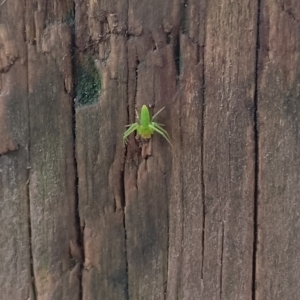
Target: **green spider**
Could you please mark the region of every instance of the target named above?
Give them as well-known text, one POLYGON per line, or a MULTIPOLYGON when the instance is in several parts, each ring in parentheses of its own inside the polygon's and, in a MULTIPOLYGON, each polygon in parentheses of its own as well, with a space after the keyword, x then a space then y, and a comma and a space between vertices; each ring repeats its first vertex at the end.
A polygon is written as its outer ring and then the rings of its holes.
POLYGON ((137 122, 129 125, 124 126, 126 127, 130 127, 124 132, 123 139, 124 143, 126 141, 128 136, 135 131, 137 131, 137 134, 143 139, 149 140, 154 133, 155 132, 156 132, 163 136, 169 143, 172 146, 169 135, 168 135, 167 131, 163 128, 161 127, 165 125, 163 125, 153 121, 158 114, 165 108, 160 109, 150 120, 150 115, 148 107, 144 104, 141 109, 140 118, 139 117, 137 113, 137 122))

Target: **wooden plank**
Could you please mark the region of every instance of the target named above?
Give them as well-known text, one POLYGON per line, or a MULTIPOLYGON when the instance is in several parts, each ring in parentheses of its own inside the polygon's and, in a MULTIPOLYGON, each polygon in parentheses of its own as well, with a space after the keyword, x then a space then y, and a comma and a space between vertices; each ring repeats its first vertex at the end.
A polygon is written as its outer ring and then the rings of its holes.
POLYGON ((205 211, 204 230, 203 299, 252 299, 252 264, 254 229, 254 189, 255 179, 254 166, 255 158, 254 135, 254 111, 256 30, 257 7, 256 2, 245 0, 237 2, 224 0, 207 2, 206 27, 206 36, 204 60, 205 84, 204 155, 203 165, 204 169, 205 211))
POLYGON ((41 299, 79 299, 80 293, 80 283, 79 279, 81 260, 81 254, 77 244, 76 222, 75 218, 76 198, 74 155, 72 103, 72 75, 71 52, 71 27, 63 22, 68 19, 73 8, 72 0, 57 4, 52 1, 33 3, 29 2, 26 7, 28 19, 27 25, 28 55, 28 82, 30 118, 30 188, 29 192, 30 204, 33 271, 36 290, 36 298, 41 299))
POLYGON ((204 54, 206 11, 206 1, 190 1, 184 3, 181 8, 181 25, 179 37, 180 47, 178 55, 179 78, 180 92, 180 127, 181 135, 180 160, 181 172, 180 176, 181 180, 182 222, 182 252, 180 276, 181 279, 177 289, 177 297, 180 299, 200 299, 202 295, 203 241, 204 204, 203 173, 203 132, 204 88, 204 54))
POLYGON ((0 222, 1 226, 0 241, 0 281, 1 299, 34 299, 33 287, 31 282, 30 249, 28 194, 28 114, 27 83, 26 46, 23 38, 24 18, 24 4, 21 1, 2 3, 0 10, 0 131, 0 222), (19 22, 11 22, 16 18, 19 22))
POLYGON ((126 105, 127 91, 126 26, 127 16, 127 1, 103 1, 95 2, 81 1, 76 3, 76 44, 79 50, 76 54, 78 67, 76 89, 77 93, 76 124, 76 148, 78 168, 79 192, 79 210, 82 230, 84 251, 84 266, 82 278, 83 299, 104 299, 119 300, 128 299, 127 290, 126 241, 126 233, 124 227, 124 202, 123 179, 124 150, 122 138, 122 133, 127 121, 127 109, 126 105))
POLYGON ((285 299, 290 300, 299 298, 300 283, 299 281, 300 271, 299 249, 300 245, 299 216, 300 207, 299 200, 300 187, 299 183, 300 155, 299 145, 300 135, 300 121, 299 82, 300 74, 299 63, 300 39, 299 35, 300 25, 300 1, 272 1, 268 0, 262 2, 261 11, 260 42, 258 81, 259 168, 258 229, 257 268, 256 281, 256 299, 285 299))
MULTIPOLYGON (((128 262, 128 286, 130 299, 165 299, 168 288, 168 254, 169 241, 174 242, 169 239, 169 221, 175 226, 173 216, 169 214, 170 195, 176 193, 170 187, 173 170, 179 170, 179 161, 172 166, 171 150, 167 142, 156 134, 147 150, 147 157, 141 157, 136 148, 133 136, 128 145, 125 178, 126 225, 128 262)), ((157 111, 165 105, 165 110, 159 116, 158 121, 166 125, 166 130, 174 137, 179 136, 178 125, 178 103, 175 102, 177 74, 174 54, 174 46, 177 42, 178 30, 180 20, 178 16, 179 6, 177 1, 156 2, 138 1, 129 1, 129 11, 128 28, 129 38, 128 42, 129 84, 128 94, 130 123, 135 121, 134 113, 135 107, 139 111, 142 105, 147 103, 151 108, 151 114, 157 111), (175 116, 174 120, 171 116, 175 116)), ((174 148, 180 149, 180 141, 174 139, 174 148)), ((176 204, 180 200, 177 195, 176 204)))
POLYGON ((76 211, 76 179, 72 104, 73 86, 71 27, 65 23, 72 24, 73 3, 68 1, 56 6, 51 2, 35 4, 28 0, 25 7, 7 1, 0 5, 0 40, 0 222, 4 229, 0 236, 0 288, 5 299, 184 299, 296 299, 299 292, 298 250, 299 228, 297 196, 299 191, 299 89, 298 85, 299 19, 300 8, 298 2, 262 1, 258 82, 259 194, 255 196, 255 89, 256 29, 258 8, 254 2, 247 0, 237 3, 229 1, 173 1, 149 3, 145 1, 102 1, 90 3, 82 1, 76 3, 76 104, 76 151, 78 167, 79 216, 76 211), (154 135, 150 145, 141 151, 132 135, 125 152, 122 143, 123 126, 135 120, 135 110, 143 104, 149 104, 152 113, 166 105, 159 118, 171 135, 173 149, 158 135, 154 135), (258 251, 253 253, 254 235, 254 204, 258 195, 258 251), (84 264, 81 275, 81 255, 80 242, 83 246, 84 264), (256 295, 252 289, 254 275, 256 282, 256 295), (11 23, 16 16, 20 21, 11 23), (253 262, 257 271, 253 275, 253 262))
MULTIPOLYGON (((203 221, 204 215, 203 187, 202 160, 203 100, 203 55, 201 56, 199 37, 197 36, 193 39, 188 32, 183 32, 180 37, 181 57, 181 78, 180 82, 181 88, 181 154, 181 173, 183 216, 183 223, 181 284, 178 293, 182 299, 200 299, 202 287, 201 280, 203 261, 203 221)), ((189 26, 194 23, 198 19, 189 19, 189 26)))

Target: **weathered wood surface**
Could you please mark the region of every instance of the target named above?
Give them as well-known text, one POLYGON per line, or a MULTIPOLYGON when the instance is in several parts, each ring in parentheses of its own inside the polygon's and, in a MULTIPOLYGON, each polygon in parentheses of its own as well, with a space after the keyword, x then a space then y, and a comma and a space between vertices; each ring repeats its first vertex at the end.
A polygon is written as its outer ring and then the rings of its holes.
POLYGON ((254 112, 255 108, 254 98, 255 92, 255 63, 257 8, 256 3, 250 0, 236 2, 222 1, 222 5, 218 6, 216 1, 210 1, 207 8, 207 23, 205 54, 205 94, 204 135, 203 146, 204 150, 203 167, 205 201, 204 240, 203 286, 204 299, 252 299, 252 269, 254 228, 253 227, 254 216, 255 156, 254 112))
POLYGON ((31 270, 30 265, 30 250, 28 192, 28 169, 29 165, 28 154, 28 139, 29 135, 28 118, 28 106, 27 85, 28 77, 26 61, 27 46, 23 39, 24 15, 24 7, 19 0, 17 6, 10 2, 0 7, 0 222, 1 226, 0 237, 0 283, 1 299, 29 299, 32 294, 31 270), (11 24, 8 20, 16 19, 20 20, 11 24))
POLYGON ((300 192, 300 143, 300 89, 300 63, 299 59, 300 43, 300 1, 262 1, 261 8, 261 24, 258 81, 258 135, 259 139, 258 150, 259 155, 258 202, 258 215, 257 272, 256 276, 257 288, 257 299, 285 299, 290 300, 299 298, 300 290, 299 272, 300 268, 300 220, 299 216, 300 208, 299 196, 300 192))
POLYGON ((63 22, 73 8, 72 1, 65 1, 62 6, 51 1, 35 4, 28 0, 25 7, 23 1, 9 1, 1 5, 1 44, 1 168, 2 183, 1 216, 2 231, 1 240, 1 299, 80 299, 80 249, 77 245, 76 216, 75 212, 76 198, 74 148, 72 108, 72 98, 71 27, 63 22))
POLYGON ((126 258, 126 234, 124 226, 124 212, 123 169, 124 149, 121 136, 126 120, 127 109, 126 105, 127 91, 127 63, 126 34, 127 12, 126 3, 114 1, 101 1, 89 5, 88 1, 77 1, 75 20, 77 76, 78 81, 76 95, 78 103, 76 110, 76 148, 78 171, 78 186, 80 225, 82 232, 82 243, 84 255, 84 263, 82 273, 82 299, 88 300, 97 299, 127 299, 127 290, 128 284, 126 258), (84 80, 88 78, 95 83, 83 85, 79 82, 84 80))
POLYGON ((299 191, 299 33, 300 5, 297 0, 229 1, 130 0, 66 1, 6 1, 0 2, 0 222, 0 299, 62 300, 126 299, 130 300, 217 299, 299 299, 299 207, 297 203, 299 191), (155 135, 149 145, 140 150, 132 134, 125 149, 121 140, 124 126, 135 121, 135 108, 139 109, 144 104, 149 105, 152 113, 165 106, 159 118, 172 137, 172 149, 161 136, 155 135))

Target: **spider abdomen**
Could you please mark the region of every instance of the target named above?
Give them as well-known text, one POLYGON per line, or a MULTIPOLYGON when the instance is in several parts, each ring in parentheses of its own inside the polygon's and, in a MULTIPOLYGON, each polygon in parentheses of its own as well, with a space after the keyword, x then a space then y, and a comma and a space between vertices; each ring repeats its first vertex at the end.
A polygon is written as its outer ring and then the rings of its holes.
POLYGON ((151 121, 149 111, 147 106, 145 105, 143 105, 141 110, 140 121, 141 127, 148 128, 149 125, 151 121))

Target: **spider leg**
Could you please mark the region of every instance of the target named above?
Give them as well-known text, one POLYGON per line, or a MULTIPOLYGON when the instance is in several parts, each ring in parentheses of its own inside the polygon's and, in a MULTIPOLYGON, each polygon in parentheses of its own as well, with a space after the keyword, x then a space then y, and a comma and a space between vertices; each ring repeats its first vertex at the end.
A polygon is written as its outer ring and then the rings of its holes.
MULTIPOLYGON (((139 111, 135 110, 136 118, 139 123, 139 117, 138 112, 139 111)), ((137 122, 132 124, 126 125, 125 126, 125 127, 129 127, 132 126, 132 125, 137 123, 137 122)))
POLYGON ((125 142, 125 141, 130 134, 134 132, 134 131, 138 129, 139 125, 138 123, 134 123, 128 126, 130 127, 124 132, 123 137, 123 142, 125 142))
POLYGON ((150 125, 149 123, 149 127, 161 135, 168 141, 171 146, 172 146, 172 143, 171 143, 169 135, 166 130, 161 127, 161 126, 154 122, 153 121, 150 125))
POLYGON ((152 120, 156 119, 154 118, 158 116, 157 115, 163 111, 165 107, 161 108, 158 112, 156 112, 152 118, 152 120))
POLYGON ((165 125, 156 122, 152 122, 152 125, 157 128, 164 133, 165 133, 166 136, 170 139, 168 132, 164 129, 165 128, 160 127, 165 125))

